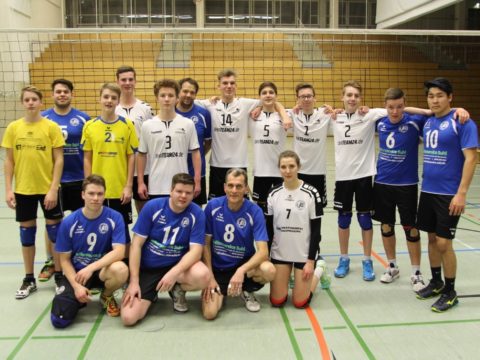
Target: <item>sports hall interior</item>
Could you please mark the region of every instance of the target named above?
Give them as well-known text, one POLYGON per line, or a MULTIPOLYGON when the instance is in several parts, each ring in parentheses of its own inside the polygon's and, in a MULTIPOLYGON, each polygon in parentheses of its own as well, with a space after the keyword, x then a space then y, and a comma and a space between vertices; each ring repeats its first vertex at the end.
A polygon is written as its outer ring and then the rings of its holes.
MULTIPOLYGON (((23 273, 18 228, 13 211, 6 207, 4 191, 0 192, 0 271, 1 302, 0 359, 126 359, 134 356, 146 359, 203 359, 210 358, 243 359, 478 359, 478 336, 480 329, 480 282, 476 276, 480 252, 480 183, 478 166, 468 194, 467 207, 459 223, 454 245, 458 260, 457 287, 461 304, 447 313, 439 314, 430 311, 431 300, 417 300, 410 287, 408 254, 403 233, 397 222, 397 257, 401 276, 393 284, 382 284, 378 279, 387 265, 378 223, 374 223, 374 266, 378 280, 368 283, 361 278, 362 250, 360 228, 353 218, 350 239, 351 272, 344 280, 332 277, 339 255, 336 211, 332 210, 335 169, 333 139, 328 137, 327 184, 328 204, 322 222, 321 252, 327 262, 332 278, 330 290, 317 289, 309 308, 300 311, 289 303, 283 310, 271 307, 268 300, 268 285, 258 293, 263 309, 256 314, 246 312, 241 299, 229 299, 219 317, 213 321, 202 320, 199 292, 186 294, 191 310, 185 315, 174 314, 169 296, 161 295, 144 320, 133 328, 123 328, 120 319, 106 317, 96 299, 80 313, 73 326, 61 331, 51 327, 49 313, 54 291, 54 280, 39 284, 38 292, 23 300, 15 300, 14 292, 23 273)), ((51 107, 50 84, 54 78, 69 78, 75 85, 73 106, 94 116, 99 113, 99 89, 104 82, 115 82, 115 69, 122 65, 133 65, 137 74, 136 96, 157 108, 152 85, 158 79, 192 77, 200 83, 199 99, 218 95, 216 73, 230 67, 238 72, 238 97, 258 98, 258 84, 272 80, 278 87, 278 98, 288 109, 296 104, 294 86, 301 81, 315 85, 317 105, 328 104, 340 109, 342 84, 353 78, 363 85, 363 103, 372 108, 383 106, 383 94, 388 87, 400 87, 405 91, 408 106, 427 107, 423 81, 437 77, 447 77, 454 86, 453 106, 467 108, 473 120, 480 124, 480 103, 476 97, 480 92, 480 29, 469 17, 464 28, 446 20, 461 13, 458 3, 462 3, 466 13, 477 1, 458 2, 411 19, 412 30, 406 21, 382 29, 368 23, 363 28, 304 26, 255 26, 228 22, 200 27, 119 25, 66 27, 64 22, 35 27, 10 20, 10 28, 0 29, 0 136, 10 121, 23 116, 18 91, 27 84, 33 84, 44 92, 44 109, 51 107)), ((30 18, 34 19, 37 5, 27 8, 19 1, 17 5, 0 5, 1 18, 30 12, 30 18)), ((37 233, 36 273, 40 268, 45 256, 43 234, 40 229, 37 233)), ((425 233, 422 233, 422 270, 427 279, 430 275, 425 233)), ((58 5, 55 11, 67 11, 63 1, 41 1, 58 5)), ((306 1, 291 1, 295 14, 299 4, 306 1)), ((39 211, 38 228, 43 229, 43 217, 39 211)), ((377 19, 381 18, 380 7, 377 1, 377 19)), ((288 148, 293 148, 289 137, 288 148)))

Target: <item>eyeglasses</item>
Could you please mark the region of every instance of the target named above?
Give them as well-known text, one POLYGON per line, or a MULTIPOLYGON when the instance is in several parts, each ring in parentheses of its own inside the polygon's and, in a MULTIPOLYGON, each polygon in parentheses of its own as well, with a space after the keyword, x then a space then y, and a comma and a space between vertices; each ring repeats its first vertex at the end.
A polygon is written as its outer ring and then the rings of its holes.
POLYGON ((304 100, 310 100, 314 98, 314 95, 301 95, 303 96, 298 96, 299 99, 304 100))

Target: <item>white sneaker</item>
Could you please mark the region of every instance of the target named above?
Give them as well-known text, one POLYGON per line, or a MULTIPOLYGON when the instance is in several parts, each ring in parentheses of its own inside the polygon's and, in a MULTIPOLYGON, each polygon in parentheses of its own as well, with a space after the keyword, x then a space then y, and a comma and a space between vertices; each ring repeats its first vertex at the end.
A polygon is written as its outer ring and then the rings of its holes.
POLYGON ((186 299, 186 291, 185 291, 181 288, 180 284, 176 283, 172 290, 168 292, 173 301, 173 305, 174 311, 180 313, 184 313, 188 311, 188 305, 186 299))
POLYGON ((395 279, 399 278, 399 271, 398 267, 393 267, 389 266, 383 275, 381 276, 380 281, 383 283, 392 283, 395 279))
POLYGON ((318 279, 320 280, 320 284, 322 289, 329 289, 330 287, 331 281, 331 277, 328 273, 327 262, 323 259, 319 259, 317 262, 316 267, 314 271, 314 276, 318 279))
POLYGON ((37 290, 37 287, 35 281, 31 281, 24 278, 21 286, 16 292, 16 296, 15 294, 16 299, 23 299, 27 297, 33 292, 37 290))
POLYGON ((245 303, 245 306, 249 312, 259 312, 261 307, 253 292, 242 291, 241 296, 245 303))
POLYGON ((426 285, 423 279, 423 275, 418 271, 415 273, 417 274, 411 275, 411 280, 412 290, 415 292, 417 292, 421 290, 426 287, 426 285))

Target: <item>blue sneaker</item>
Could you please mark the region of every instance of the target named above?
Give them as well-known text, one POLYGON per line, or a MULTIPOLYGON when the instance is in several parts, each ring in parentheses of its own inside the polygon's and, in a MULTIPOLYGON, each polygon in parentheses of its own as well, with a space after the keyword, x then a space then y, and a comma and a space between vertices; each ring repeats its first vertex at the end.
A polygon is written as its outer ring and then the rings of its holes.
POLYGON ((372 260, 364 260, 362 261, 363 271, 363 279, 366 281, 373 281, 375 278, 375 274, 373 268, 373 264, 372 260))
POLYGON ((349 273, 349 269, 350 259, 348 258, 343 258, 341 257, 339 261, 339 263, 337 267, 334 271, 334 273, 335 277, 339 278, 343 278, 344 277, 349 273))

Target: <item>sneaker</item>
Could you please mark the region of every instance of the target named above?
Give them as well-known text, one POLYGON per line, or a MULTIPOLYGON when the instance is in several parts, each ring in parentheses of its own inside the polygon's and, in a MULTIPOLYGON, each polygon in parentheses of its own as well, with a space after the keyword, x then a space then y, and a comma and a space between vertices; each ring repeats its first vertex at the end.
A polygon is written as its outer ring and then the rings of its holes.
POLYGON ((49 280, 53 275, 55 271, 53 259, 48 259, 50 260, 45 261, 44 265, 41 270, 38 276, 38 280, 41 282, 45 282, 49 280))
POLYGON ((104 309, 106 309, 106 312, 108 316, 113 317, 118 317, 120 314, 120 309, 117 303, 113 294, 110 296, 105 296, 103 292, 102 292, 100 296, 100 300, 104 309))
POLYGON ((433 281, 433 279, 432 278, 427 286, 417 292, 417 298, 422 300, 431 298, 439 295, 443 289, 444 285, 444 283, 442 280, 438 281, 433 281))
POLYGON ((326 262, 324 259, 319 259, 317 262, 316 267, 314 271, 314 276, 318 279, 320 280, 320 284, 322 289, 329 289, 330 287, 331 282, 331 278, 329 274, 328 275, 328 270, 326 262))
POLYGON ((374 274, 373 264, 372 260, 364 260, 362 261, 363 271, 363 279, 366 281, 373 281, 375 278, 375 272, 374 274))
POLYGON ((423 275, 418 271, 414 274, 416 275, 411 275, 411 282, 412 288, 414 292, 417 292, 421 290, 426 286, 424 281, 423 279, 423 275))
POLYGON ((24 278, 21 286, 16 292, 16 296, 15 294, 16 299, 23 299, 27 297, 33 292, 37 290, 37 288, 34 278, 33 280, 25 278, 24 278))
POLYGON ((249 312, 259 312, 261 307, 253 292, 242 291, 241 296, 245 303, 245 306, 249 312))
POLYGON ((171 291, 169 291, 169 294, 173 301, 173 305, 174 311, 180 313, 184 313, 188 311, 188 306, 185 295, 187 293, 181 288, 180 284, 176 283, 171 291))
POLYGON ((349 269, 350 259, 348 258, 343 258, 341 257, 339 261, 339 263, 337 267, 334 271, 334 273, 335 277, 339 278, 343 278, 344 277, 349 273, 349 269))
POLYGON ((431 310, 435 312, 444 312, 448 310, 458 304, 458 300, 456 291, 454 290, 453 290, 448 293, 442 293, 439 299, 431 306, 431 310))
POLYGON ((397 267, 392 264, 390 264, 390 266, 386 269, 385 273, 381 276, 380 281, 383 283, 392 283, 395 279, 399 278, 399 271, 398 267, 397 267))

